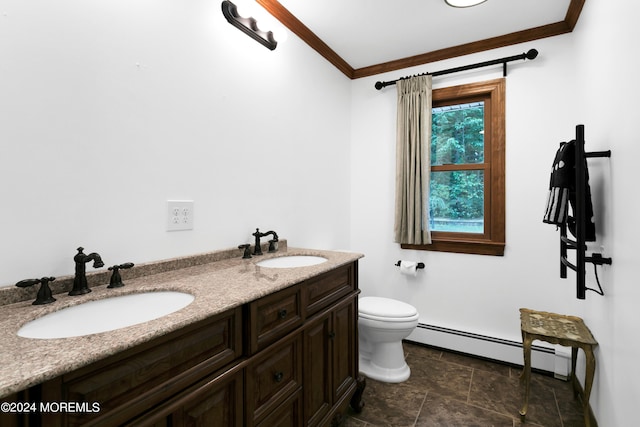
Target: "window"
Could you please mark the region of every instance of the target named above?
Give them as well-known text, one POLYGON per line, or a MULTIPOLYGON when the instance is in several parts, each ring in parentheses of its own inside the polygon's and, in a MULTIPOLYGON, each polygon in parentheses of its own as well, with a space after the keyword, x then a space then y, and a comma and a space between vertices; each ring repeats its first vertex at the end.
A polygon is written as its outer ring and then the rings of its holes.
POLYGON ((431 157, 431 175, 429 212, 433 243, 429 245, 402 245, 402 248, 493 255, 504 255, 505 241, 505 79, 489 81, 433 90, 431 157))

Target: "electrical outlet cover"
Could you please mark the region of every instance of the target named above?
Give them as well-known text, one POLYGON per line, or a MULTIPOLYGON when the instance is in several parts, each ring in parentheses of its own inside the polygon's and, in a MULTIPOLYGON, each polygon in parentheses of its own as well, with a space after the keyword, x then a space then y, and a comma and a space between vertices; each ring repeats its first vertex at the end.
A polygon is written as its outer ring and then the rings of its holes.
POLYGON ((167 203, 167 231, 193 230, 194 225, 194 201, 190 200, 169 200, 167 203))

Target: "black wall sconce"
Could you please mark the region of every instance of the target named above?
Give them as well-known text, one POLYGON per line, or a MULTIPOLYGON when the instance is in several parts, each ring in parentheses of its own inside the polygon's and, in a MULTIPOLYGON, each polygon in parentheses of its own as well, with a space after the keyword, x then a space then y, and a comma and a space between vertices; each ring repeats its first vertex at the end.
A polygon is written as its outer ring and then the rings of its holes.
POLYGON ((264 46, 271 50, 275 49, 277 45, 277 41, 274 39, 272 31, 262 31, 258 28, 256 19, 252 17, 246 18, 239 16, 236 5, 230 1, 226 0, 222 2, 222 12, 228 22, 264 46))

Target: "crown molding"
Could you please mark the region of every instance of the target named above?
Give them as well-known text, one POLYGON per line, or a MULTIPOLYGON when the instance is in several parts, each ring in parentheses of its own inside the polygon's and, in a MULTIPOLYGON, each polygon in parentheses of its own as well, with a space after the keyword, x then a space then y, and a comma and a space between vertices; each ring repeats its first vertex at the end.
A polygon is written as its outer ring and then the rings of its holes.
POLYGON ((571 0, 564 20, 559 22, 533 28, 478 41, 429 52, 418 55, 356 69, 351 66, 297 18, 276 0, 255 0, 271 14, 350 79, 356 79, 429 63, 512 45, 568 33, 573 31, 582 10, 585 0, 571 0))

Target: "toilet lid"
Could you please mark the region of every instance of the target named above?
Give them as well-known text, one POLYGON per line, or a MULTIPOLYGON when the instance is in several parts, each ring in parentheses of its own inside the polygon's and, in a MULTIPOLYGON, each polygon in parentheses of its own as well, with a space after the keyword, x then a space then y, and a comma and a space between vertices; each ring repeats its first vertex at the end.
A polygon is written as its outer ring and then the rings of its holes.
POLYGON ((375 318, 402 319, 402 320, 416 318, 418 315, 416 308, 409 304, 400 301, 387 298, 377 297, 364 297, 359 299, 358 304, 358 310, 360 316, 374 319, 375 318))

